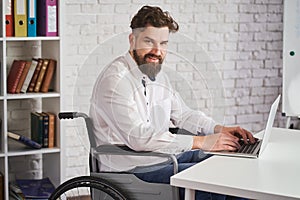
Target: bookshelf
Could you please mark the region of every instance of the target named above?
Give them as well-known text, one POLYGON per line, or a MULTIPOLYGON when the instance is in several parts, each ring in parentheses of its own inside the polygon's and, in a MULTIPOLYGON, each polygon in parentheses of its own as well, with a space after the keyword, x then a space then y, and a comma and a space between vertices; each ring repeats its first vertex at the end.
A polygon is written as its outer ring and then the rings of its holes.
POLYGON ((49 177, 56 187, 61 183, 62 172, 61 167, 62 154, 61 147, 62 145, 60 121, 56 117, 55 124, 55 148, 31 149, 7 137, 7 131, 12 131, 30 138, 30 113, 34 111, 41 112, 41 111, 54 113, 57 115, 61 109, 61 68, 62 62, 61 15, 63 7, 63 1, 57 1, 58 5, 58 24, 59 36, 49 37, 6 37, 5 12, 5 7, 8 0, 0 2, 1 17, 0 28, 0 86, 0 117, 1 121, 0 142, 0 171, 4 177, 4 199, 9 199, 9 183, 15 181, 16 178, 20 179, 33 178, 40 178, 49 177), (52 82, 51 91, 46 93, 40 93, 36 92, 28 93, 11 94, 7 93, 7 77, 12 63, 14 59, 30 60, 34 57, 37 58, 50 58, 57 61, 56 68, 52 82))

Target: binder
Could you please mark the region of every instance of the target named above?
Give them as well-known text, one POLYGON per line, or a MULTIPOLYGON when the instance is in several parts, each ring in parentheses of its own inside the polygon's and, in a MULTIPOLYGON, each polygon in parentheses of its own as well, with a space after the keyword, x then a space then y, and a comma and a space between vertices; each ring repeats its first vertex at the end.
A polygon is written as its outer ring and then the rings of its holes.
POLYGON ((13 36, 14 34, 13 16, 12 1, 12 0, 5 0, 5 14, 6 22, 5 20, 6 26, 6 36, 13 36))
POLYGON ((35 37, 37 34, 36 30, 37 28, 37 21, 36 17, 37 15, 36 8, 37 10, 36 0, 27 0, 27 32, 27 36, 30 37, 35 37))
POLYGON ((37 3, 37 35, 40 36, 58 36, 58 7, 57 0, 38 0, 37 3))
POLYGON ((27 35, 27 5, 26 0, 14 0, 14 20, 15 36, 18 37, 26 37, 27 35))

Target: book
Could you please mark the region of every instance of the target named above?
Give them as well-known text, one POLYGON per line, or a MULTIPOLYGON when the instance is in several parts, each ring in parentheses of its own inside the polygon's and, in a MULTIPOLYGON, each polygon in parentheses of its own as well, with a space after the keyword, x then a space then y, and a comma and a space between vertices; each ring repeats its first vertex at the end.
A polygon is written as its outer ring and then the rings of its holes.
POLYGON ((46 112, 47 116, 48 114, 49 119, 48 134, 48 146, 49 148, 53 148, 55 145, 55 124, 56 116, 55 114, 50 112, 46 112))
POLYGON ((50 59, 43 59, 42 67, 41 68, 37 79, 36 82, 34 89, 34 92, 39 92, 40 90, 41 85, 45 74, 48 66, 49 60, 50 59))
POLYGON ((40 91, 46 93, 44 92, 48 92, 50 84, 52 80, 56 67, 56 60, 50 59, 49 58, 49 63, 45 74, 44 81, 43 79, 42 85, 40 91))
POLYGON ((16 89, 16 92, 14 93, 20 93, 20 92, 25 80, 31 65, 31 61, 25 61, 26 63, 24 69, 22 73, 16 89))
POLYGON ((10 93, 14 94, 16 91, 18 84, 19 81, 26 64, 26 61, 18 60, 14 60, 10 69, 7 79, 7 92, 10 93))
POLYGON ((38 62, 38 63, 36 67, 31 80, 28 88, 28 92, 33 92, 37 79, 43 63, 43 59, 40 58, 38 59, 33 58, 32 60, 34 60, 38 62))
POLYGON ((9 199, 12 200, 24 200, 24 198, 25 197, 21 196, 21 194, 18 194, 11 190, 9 190, 9 199))
POLYGON ((32 140, 31 139, 24 136, 20 135, 16 133, 11 132, 7 132, 8 137, 20 142, 24 144, 29 147, 36 149, 39 149, 43 146, 38 143, 32 140))
POLYGON ((9 194, 10 198, 9 199, 19 200, 23 200, 24 198, 24 197, 21 190, 20 189, 15 183, 11 183, 10 181, 9 186, 9 194))
POLYGON ((25 198, 26 199, 49 199, 49 198, 54 191, 55 189, 54 185, 48 177, 41 179, 16 179, 16 182, 25 198))
POLYGON ((45 113, 43 112, 38 114, 42 115, 43 119, 43 125, 42 136, 43 140, 42 145, 44 147, 48 147, 49 135, 49 116, 45 113))
POLYGON ((41 115, 37 112, 31 112, 31 139, 36 142, 40 144, 41 145, 43 145, 43 122, 43 116, 41 115))
POLYGON ((36 67, 38 63, 36 60, 32 60, 31 63, 30 67, 24 82, 22 87, 21 90, 22 93, 26 93, 26 92, 28 88, 33 75, 36 67))
POLYGON ((9 185, 9 189, 16 193, 21 194, 19 193, 23 193, 22 192, 18 186, 14 183, 10 182, 9 185))

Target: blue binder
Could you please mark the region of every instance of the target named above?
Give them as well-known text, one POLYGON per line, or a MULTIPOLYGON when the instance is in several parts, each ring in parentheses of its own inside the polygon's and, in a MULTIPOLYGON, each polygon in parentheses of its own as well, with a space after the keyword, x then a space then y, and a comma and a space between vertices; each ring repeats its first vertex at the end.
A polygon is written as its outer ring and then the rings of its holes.
POLYGON ((27 0, 27 18, 28 16, 27 25, 27 36, 30 37, 36 37, 37 35, 37 4, 36 0, 27 0))

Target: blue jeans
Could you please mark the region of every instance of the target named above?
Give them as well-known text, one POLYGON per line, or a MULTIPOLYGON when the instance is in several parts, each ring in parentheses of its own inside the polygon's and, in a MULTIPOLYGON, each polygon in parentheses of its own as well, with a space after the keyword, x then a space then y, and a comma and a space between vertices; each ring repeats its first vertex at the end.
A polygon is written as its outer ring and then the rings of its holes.
MULTIPOLYGON (((161 183, 170 184, 170 178, 173 174, 173 164, 161 164, 145 167, 139 167, 133 170, 133 173, 139 178, 147 182, 157 183, 161 183)), ((205 154, 200 150, 196 150, 194 151, 189 151, 183 153, 177 157, 178 165, 178 170, 179 172, 184 170, 206 159, 212 155, 205 154)), ((224 200, 243 199, 241 198, 231 197, 224 195, 207 192, 201 191, 196 191, 195 196, 195 200, 224 200)), ((184 200, 184 189, 179 187, 180 200, 184 200)))

